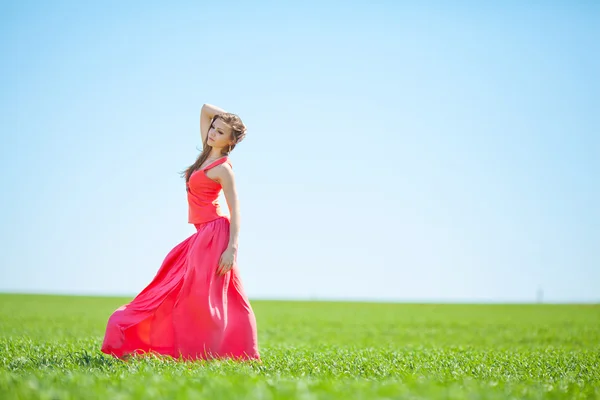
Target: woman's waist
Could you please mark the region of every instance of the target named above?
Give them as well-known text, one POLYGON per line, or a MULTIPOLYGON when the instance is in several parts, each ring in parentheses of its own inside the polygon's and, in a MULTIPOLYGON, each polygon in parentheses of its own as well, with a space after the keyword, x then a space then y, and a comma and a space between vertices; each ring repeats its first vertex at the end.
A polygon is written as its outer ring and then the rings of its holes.
POLYGON ((204 228, 209 229, 213 226, 220 224, 229 224, 230 222, 229 216, 225 215, 220 215, 215 217, 204 221, 196 222, 189 222, 194 225, 197 231, 204 228))
POLYGON ((224 216, 221 208, 219 204, 209 204, 201 206, 190 205, 188 213, 189 217, 190 223, 196 223, 203 222, 214 219, 219 217, 224 216))

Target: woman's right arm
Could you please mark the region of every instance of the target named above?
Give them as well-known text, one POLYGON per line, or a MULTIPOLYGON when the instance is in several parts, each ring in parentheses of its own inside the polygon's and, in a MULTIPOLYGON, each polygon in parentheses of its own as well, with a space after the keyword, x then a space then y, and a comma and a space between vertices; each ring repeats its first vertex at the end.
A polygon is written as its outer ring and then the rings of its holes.
POLYGON ((204 104, 201 109, 200 122, 200 128, 202 140, 202 145, 206 144, 207 135, 210 128, 211 121, 216 114, 220 114, 226 111, 218 107, 208 104, 204 104))

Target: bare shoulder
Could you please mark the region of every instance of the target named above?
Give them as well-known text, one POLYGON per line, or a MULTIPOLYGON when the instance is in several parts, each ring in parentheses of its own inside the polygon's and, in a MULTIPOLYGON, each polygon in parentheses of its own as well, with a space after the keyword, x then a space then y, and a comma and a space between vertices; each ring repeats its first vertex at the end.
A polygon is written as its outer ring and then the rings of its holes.
POLYGON ((213 168, 208 172, 212 172, 212 176, 208 176, 211 178, 223 184, 229 183, 234 181, 234 174, 232 166, 227 161, 213 168))
POLYGON ((219 168, 219 170, 226 171, 226 173, 233 173, 233 168, 231 163, 232 162, 228 160, 218 165, 217 168, 219 168))

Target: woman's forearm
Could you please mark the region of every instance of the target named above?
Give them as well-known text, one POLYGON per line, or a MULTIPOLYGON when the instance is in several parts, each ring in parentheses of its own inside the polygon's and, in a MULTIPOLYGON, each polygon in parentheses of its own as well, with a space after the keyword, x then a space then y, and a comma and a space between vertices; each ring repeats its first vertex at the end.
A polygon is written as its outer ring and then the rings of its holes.
POLYGON ((240 214, 239 210, 235 210, 231 212, 230 223, 230 234, 228 247, 237 251, 238 247, 238 240, 240 228, 240 214))
POLYGON ((208 104, 204 104, 201 110, 201 115, 206 115, 207 118, 211 119, 217 114, 225 113, 226 111, 216 106, 208 104))

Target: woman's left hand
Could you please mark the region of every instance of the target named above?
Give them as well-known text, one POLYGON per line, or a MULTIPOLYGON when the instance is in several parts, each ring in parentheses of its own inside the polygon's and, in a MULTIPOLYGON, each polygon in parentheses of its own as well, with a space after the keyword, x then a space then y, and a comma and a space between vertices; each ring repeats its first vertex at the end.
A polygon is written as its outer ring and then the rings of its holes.
POLYGON ((217 274, 224 275, 232 269, 234 264, 236 249, 228 247, 223 253, 219 261, 219 265, 217 269, 217 274))

